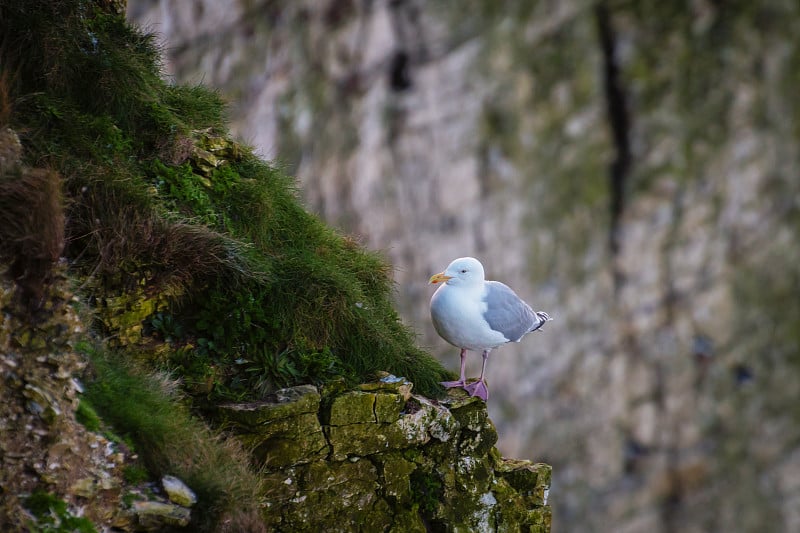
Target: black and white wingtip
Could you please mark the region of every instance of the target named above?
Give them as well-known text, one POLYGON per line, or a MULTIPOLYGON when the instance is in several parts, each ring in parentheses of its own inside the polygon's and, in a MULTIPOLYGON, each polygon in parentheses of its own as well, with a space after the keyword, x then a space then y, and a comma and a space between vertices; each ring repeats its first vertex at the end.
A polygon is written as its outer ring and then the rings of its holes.
POLYGON ((542 311, 538 311, 534 313, 539 321, 530 331, 541 331, 545 323, 554 319, 548 315, 550 314, 542 311))

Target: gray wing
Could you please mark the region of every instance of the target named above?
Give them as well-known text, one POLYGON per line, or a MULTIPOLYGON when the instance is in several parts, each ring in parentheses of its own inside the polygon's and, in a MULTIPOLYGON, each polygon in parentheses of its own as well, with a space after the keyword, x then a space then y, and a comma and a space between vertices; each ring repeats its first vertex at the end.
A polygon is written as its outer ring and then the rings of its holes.
POLYGON ((519 298, 514 291, 504 284, 496 281, 486 281, 487 290, 484 300, 487 304, 488 309, 484 314, 484 318, 493 330, 501 332, 509 341, 518 341, 527 333, 540 327, 544 322, 532 309, 529 305, 519 298))

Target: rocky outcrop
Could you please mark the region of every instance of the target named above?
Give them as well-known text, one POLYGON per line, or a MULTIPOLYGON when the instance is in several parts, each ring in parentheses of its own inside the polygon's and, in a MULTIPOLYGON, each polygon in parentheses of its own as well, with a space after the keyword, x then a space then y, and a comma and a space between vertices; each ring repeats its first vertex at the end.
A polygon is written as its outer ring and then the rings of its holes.
POLYGON ((411 394, 412 383, 386 374, 376 382, 363 384, 355 391, 319 390, 311 384, 278 391, 271 401, 219 406, 217 415, 224 426, 253 451, 267 478, 267 527, 274 531, 517 531, 546 532, 550 530, 550 511, 547 501, 550 479, 550 466, 503 459, 494 446, 498 436, 482 401, 462 394, 439 403, 411 394))
MULTIPOLYGON (((0 280, 0 497, 0 527, 3 531, 54 530, 94 531, 94 525, 125 531, 161 531, 167 525, 187 526, 190 521, 191 492, 185 485, 175 506, 148 487, 138 486, 125 480, 125 469, 133 464, 135 457, 111 435, 100 432, 99 421, 92 409, 80 401, 84 389, 80 379, 88 363, 75 347, 88 336, 84 319, 76 308, 78 300, 70 290, 66 268, 56 264, 63 247, 64 225, 59 175, 51 170, 30 168, 22 163, 22 149, 17 133, 8 127, 0 131, 0 204, 3 208, 0 236, 0 263, 12 263, 0 280)), ((181 481, 173 478, 164 484, 181 488, 181 481)))
POLYGON ((79 400, 80 385, 73 378, 86 364, 70 348, 69 339, 84 328, 67 303, 70 297, 62 287, 48 295, 45 312, 53 313, 49 319, 32 323, 20 308, 13 305, 11 288, 6 284, 0 288, 0 309, 4 315, 0 334, 0 443, 0 484, 3 488, 0 509, 0 529, 17 531, 25 522, 22 500, 36 489, 59 494, 74 506, 77 498, 90 505, 87 515, 90 519, 115 524, 124 458, 105 437, 90 432, 76 422, 75 415, 79 400))
MULTIPOLYGON (((460 391, 441 403, 411 394, 412 383, 386 375, 351 392, 334 383, 321 390, 311 384, 278 391, 269 401, 221 405, 217 410, 217 422, 246 446, 262 469, 265 491, 263 521, 270 531, 460 531, 504 531, 549 532, 551 515, 547 499, 550 482, 550 466, 502 458, 494 446, 498 435, 487 413, 485 403, 460 391)), ((125 469, 133 458, 105 436, 89 430, 75 418, 82 387, 75 377, 86 364, 70 346, 85 329, 63 289, 49 290, 44 312, 52 317, 31 325, 14 313, 11 288, 5 284, 0 291, 0 305, 5 317, 0 333, 0 376, 2 383, 0 456, 3 493, 0 522, 4 529, 57 523, 77 527, 112 527, 124 531, 159 531, 167 527, 187 527, 197 498, 190 488, 174 476, 163 476, 163 490, 150 484, 138 488, 125 481, 125 469)))
POLYGON ((78 379, 86 365, 85 359, 74 350, 74 345, 85 333, 85 326, 72 305, 72 296, 66 289, 61 270, 45 289, 43 305, 33 317, 14 298, 15 290, 7 283, 0 283, 0 309, 3 319, 0 329, 0 463, 0 502, 0 528, 5 531, 48 530, 59 527, 91 532, 95 526, 125 531, 161 531, 167 525, 188 525, 191 517, 190 507, 194 502, 182 500, 176 505, 168 503, 156 487, 140 486, 127 482, 125 471, 137 458, 107 434, 87 428, 85 407, 80 404, 83 387, 78 379))

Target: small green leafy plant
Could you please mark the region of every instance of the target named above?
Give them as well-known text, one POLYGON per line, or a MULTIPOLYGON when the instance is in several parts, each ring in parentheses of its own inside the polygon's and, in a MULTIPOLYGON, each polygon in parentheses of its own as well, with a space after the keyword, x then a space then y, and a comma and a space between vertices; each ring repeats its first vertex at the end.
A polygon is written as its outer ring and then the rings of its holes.
POLYGON ((36 519, 36 524, 29 524, 32 530, 43 533, 96 533, 96 529, 91 521, 86 518, 73 515, 69 510, 66 503, 55 495, 38 489, 25 499, 24 505, 36 519))

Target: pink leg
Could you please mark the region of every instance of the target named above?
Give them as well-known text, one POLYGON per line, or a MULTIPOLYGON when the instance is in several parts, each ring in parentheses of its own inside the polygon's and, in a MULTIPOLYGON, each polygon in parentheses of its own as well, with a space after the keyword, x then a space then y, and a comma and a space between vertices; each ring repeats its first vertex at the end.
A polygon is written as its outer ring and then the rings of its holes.
POLYGON ((461 360, 460 369, 460 379, 457 381, 451 381, 441 382, 440 384, 446 388, 461 387, 465 387, 465 371, 466 357, 467 349, 461 349, 460 356, 461 360))
POLYGON ((472 396, 476 396, 487 402, 488 398, 488 389, 484 381, 484 375, 490 350, 483 350, 482 356, 483 358, 482 370, 479 378, 477 381, 465 386, 464 389, 472 396))

